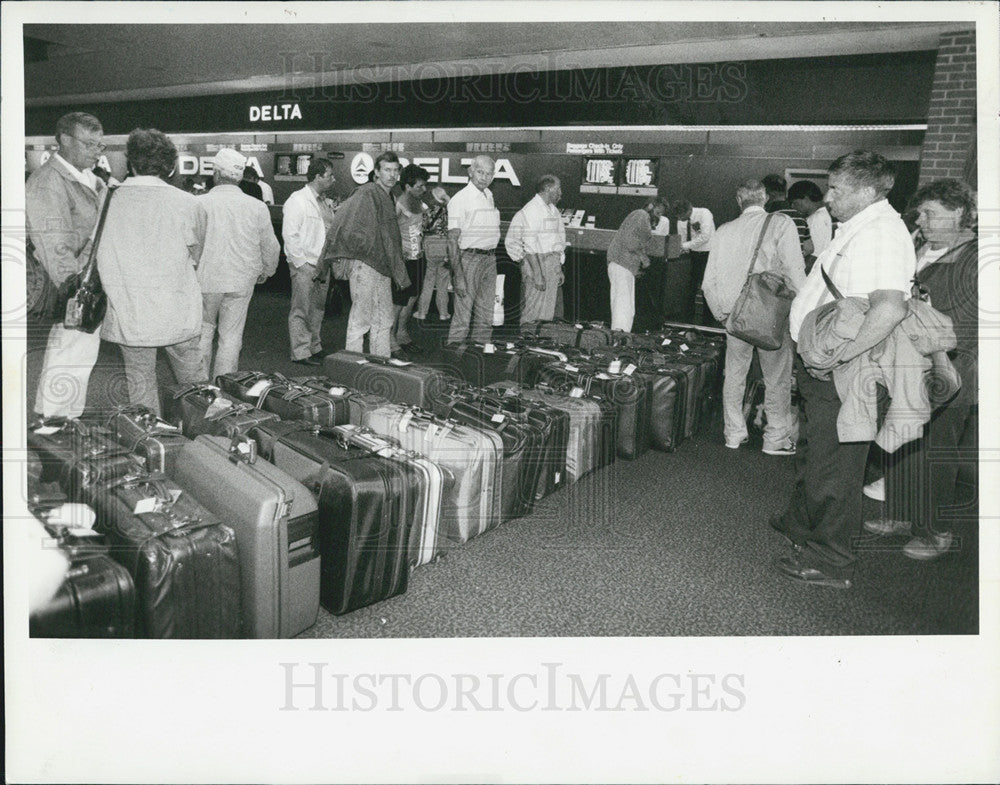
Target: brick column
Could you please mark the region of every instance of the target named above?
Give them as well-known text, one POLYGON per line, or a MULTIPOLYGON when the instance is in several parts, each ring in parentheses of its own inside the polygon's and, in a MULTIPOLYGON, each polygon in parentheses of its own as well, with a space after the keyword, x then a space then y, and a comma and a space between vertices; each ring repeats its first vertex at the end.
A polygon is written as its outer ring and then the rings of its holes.
POLYGON ((958 178, 976 189, 976 47, 974 30, 943 34, 940 39, 927 121, 927 130, 921 151, 919 181, 921 186, 931 181, 943 178, 958 178))

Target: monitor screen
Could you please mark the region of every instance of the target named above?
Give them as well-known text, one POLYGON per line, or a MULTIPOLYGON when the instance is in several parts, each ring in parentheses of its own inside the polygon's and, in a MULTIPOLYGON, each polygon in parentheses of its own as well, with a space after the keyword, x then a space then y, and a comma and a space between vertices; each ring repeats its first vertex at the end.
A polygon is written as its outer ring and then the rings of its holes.
POLYGON ((615 186, 616 182, 616 172, 618 160, 616 158, 600 157, 594 157, 590 158, 584 158, 584 169, 583 184, 615 186))
POLYGON ((624 160, 622 185, 631 186, 654 186, 656 183, 656 168, 658 163, 655 159, 647 158, 633 158, 624 160))

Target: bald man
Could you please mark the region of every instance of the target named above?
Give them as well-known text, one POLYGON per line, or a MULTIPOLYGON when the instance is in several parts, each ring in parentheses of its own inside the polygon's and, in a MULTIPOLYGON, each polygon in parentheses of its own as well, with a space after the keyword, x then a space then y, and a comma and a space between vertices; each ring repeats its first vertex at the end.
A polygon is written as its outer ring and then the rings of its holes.
POLYGON ((493 196, 489 188, 494 176, 495 162, 491 157, 482 155, 475 158, 469 168, 469 183, 448 202, 448 238, 450 257, 453 261, 455 304, 447 344, 458 344, 470 339, 478 344, 491 342, 497 274, 495 250, 500 239, 499 212, 494 206, 493 196))

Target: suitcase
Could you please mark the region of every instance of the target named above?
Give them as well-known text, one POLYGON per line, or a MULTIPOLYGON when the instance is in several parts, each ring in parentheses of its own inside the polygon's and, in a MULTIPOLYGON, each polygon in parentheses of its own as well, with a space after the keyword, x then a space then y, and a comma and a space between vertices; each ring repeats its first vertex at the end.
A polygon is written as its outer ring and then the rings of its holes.
POLYGON ((255 425, 280 419, 274 413, 264 411, 244 402, 240 402, 223 393, 218 386, 207 384, 181 384, 168 389, 167 400, 167 420, 178 426, 187 438, 192 439, 201 434, 234 437, 245 436, 255 425))
POLYGON ((466 382, 478 387, 483 387, 502 380, 511 380, 530 387, 537 381, 539 368, 553 361, 551 355, 520 347, 513 343, 483 344, 470 344, 446 346, 441 351, 444 363, 449 371, 466 382))
POLYGON ((537 401, 566 414, 568 418, 565 464, 568 482, 574 482, 589 473, 610 463, 615 457, 615 409, 610 403, 594 397, 573 397, 556 391, 544 384, 532 389, 518 389, 510 383, 501 382, 493 387, 499 390, 513 390, 515 394, 527 401, 537 401))
POLYGON ((29 633, 31 637, 44 638, 132 638, 135 634, 135 589, 131 576, 126 568, 105 554, 93 553, 86 555, 79 555, 71 559, 69 571, 55 596, 42 608, 29 616, 29 633))
POLYGON ((405 592, 407 587, 410 530, 423 510, 417 506, 420 495, 419 473, 407 464, 381 457, 370 450, 353 445, 334 431, 307 423, 279 422, 263 424, 252 431, 263 456, 307 486, 316 496, 319 509, 317 540, 321 561, 320 602, 328 612, 339 615, 373 604, 405 592))
POLYGON ((445 411, 444 417, 481 429, 498 437, 502 461, 500 521, 506 521, 530 513, 533 508, 538 481, 541 471, 542 435, 527 423, 505 413, 496 407, 487 405, 476 395, 474 390, 456 393, 450 404, 442 407, 445 411))
POLYGON ((324 360, 324 376, 333 384, 342 384, 362 392, 375 394, 386 398, 393 402, 431 409, 434 401, 446 384, 447 376, 440 370, 418 365, 405 361, 345 351, 341 351, 327 356, 324 360))
POLYGON ((332 384, 329 380, 319 377, 295 377, 293 382, 325 394, 335 399, 342 399, 347 407, 347 415, 346 424, 362 426, 365 412, 390 403, 388 399, 379 395, 358 391, 345 386, 332 384))
POLYGON ((550 340, 561 346, 584 348, 590 348, 615 345, 624 334, 619 331, 613 331, 599 323, 569 323, 557 321, 539 322, 534 333, 538 338, 550 340))
POLYGON ((364 425, 382 435, 398 439, 403 447, 416 452, 443 467, 455 478, 452 488, 443 494, 440 527, 441 536, 450 546, 464 543, 499 524, 503 464, 502 443, 496 434, 480 428, 438 418, 427 412, 396 404, 390 404, 368 412, 364 425))
POLYGON ((440 522, 443 496, 454 486, 454 477, 446 469, 414 452, 403 449, 397 440, 382 436, 368 429, 352 424, 346 424, 335 428, 346 440, 360 447, 374 451, 382 457, 407 463, 413 466, 421 475, 421 497, 417 505, 422 512, 416 524, 412 526, 408 550, 411 568, 433 561, 447 545, 441 534, 440 522))
POLYGON ((254 455, 248 460, 241 457, 229 438, 201 435, 180 450, 171 477, 179 487, 191 494, 212 513, 234 529, 240 560, 242 614, 245 636, 251 638, 290 638, 312 626, 316 621, 319 603, 320 563, 315 541, 317 522, 317 506, 310 492, 299 482, 277 467, 254 455))
POLYGON ((112 477, 140 471, 142 467, 139 458, 113 440, 110 433, 102 428, 79 421, 60 419, 52 419, 36 423, 28 430, 26 442, 30 453, 37 462, 33 482, 47 485, 58 482, 68 499, 75 501, 79 499, 81 487, 91 483, 91 476, 98 472, 101 476, 112 477), (77 466, 82 458, 104 459, 85 466, 83 471, 78 471, 77 466))
MULTIPOLYGON (((84 488, 82 501, 91 505, 97 514, 96 530, 105 535, 110 545, 110 555, 130 572, 136 589, 136 632, 142 637, 196 639, 212 638, 233 639, 241 636, 239 563, 234 532, 164 475, 141 472, 97 481, 84 488)), ((85 464, 91 464, 90 476, 100 477, 101 457, 84 460, 73 469, 78 475, 86 475, 85 464)))
POLYGON ((237 371, 217 377, 216 382, 225 393, 236 399, 273 413, 283 420, 304 420, 328 427, 348 422, 348 409, 346 400, 306 386, 297 384, 278 374, 269 375, 258 372, 237 371))
POLYGON ((155 412, 143 406, 130 406, 117 410, 107 421, 107 428, 118 443, 137 455, 149 472, 165 472, 169 474, 173 468, 177 452, 190 440, 182 434, 179 427, 157 416, 155 412))
POLYGON ((605 369, 577 361, 579 364, 567 363, 547 366, 541 370, 540 379, 551 386, 564 389, 569 388, 569 394, 575 397, 594 395, 609 401, 614 405, 616 414, 616 451, 618 458, 635 459, 649 450, 652 441, 650 395, 651 384, 648 378, 631 375, 627 373, 609 374, 605 369))

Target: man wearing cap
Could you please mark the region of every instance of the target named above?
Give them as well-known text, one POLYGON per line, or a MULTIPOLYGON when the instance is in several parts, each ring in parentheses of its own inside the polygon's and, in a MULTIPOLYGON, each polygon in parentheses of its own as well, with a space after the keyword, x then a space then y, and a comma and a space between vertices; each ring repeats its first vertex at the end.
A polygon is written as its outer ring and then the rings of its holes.
POLYGON ((448 344, 463 343, 470 335, 470 321, 472 342, 487 343, 491 340, 497 276, 495 249, 500 240, 499 211, 495 208, 492 194, 488 187, 494 178, 495 162, 490 156, 480 155, 475 158, 469 168, 469 183, 448 202, 449 254, 453 264, 455 301, 454 312, 447 340, 448 344))
POLYGON ((282 234, 291 277, 292 289, 291 306, 288 321, 292 361, 299 364, 314 366, 320 365, 322 355, 321 330, 329 281, 325 277, 317 279, 317 263, 326 240, 327 231, 333 220, 333 208, 325 197, 325 193, 335 182, 332 162, 325 158, 315 158, 310 163, 306 174, 307 185, 290 195, 283 207, 282 234))
POLYGON ((280 247, 271 224, 269 211, 263 202, 243 192, 239 185, 245 173, 245 157, 235 150, 226 148, 217 153, 213 161, 216 186, 199 200, 207 215, 205 244, 197 274, 202 293, 202 322, 201 345, 204 378, 210 379, 237 370, 247 312, 255 284, 262 283, 276 271, 280 247), (217 333, 218 345, 213 368, 211 349, 217 333))
MULTIPOLYGON (((59 149, 28 178, 26 185, 26 220, 28 237, 35 257, 47 273, 54 285, 59 286, 83 267, 88 260, 93 234, 106 186, 91 170, 104 148, 102 126, 95 116, 81 112, 63 115, 57 122, 54 136, 59 149)), ((49 333, 36 395, 35 412, 44 417, 79 417, 84 411, 90 374, 96 362, 100 345, 100 332, 89 333, 65 329, 60 317, 49 333)))

